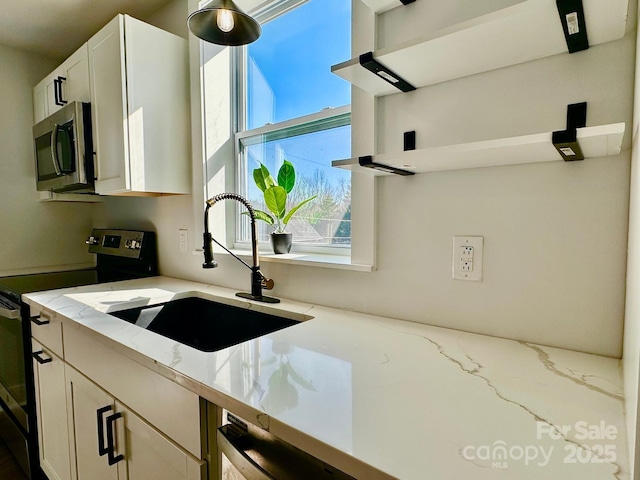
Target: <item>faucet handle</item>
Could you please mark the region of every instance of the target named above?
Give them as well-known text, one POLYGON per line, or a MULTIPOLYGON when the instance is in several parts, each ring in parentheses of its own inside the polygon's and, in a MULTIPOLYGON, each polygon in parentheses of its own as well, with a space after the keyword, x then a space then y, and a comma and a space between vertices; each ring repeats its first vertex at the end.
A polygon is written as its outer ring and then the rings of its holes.
POLYGON ((262 287, 267 290, 272 290, 274 286, 274 281, 271 279, 263 276, 261 282, 262 287))

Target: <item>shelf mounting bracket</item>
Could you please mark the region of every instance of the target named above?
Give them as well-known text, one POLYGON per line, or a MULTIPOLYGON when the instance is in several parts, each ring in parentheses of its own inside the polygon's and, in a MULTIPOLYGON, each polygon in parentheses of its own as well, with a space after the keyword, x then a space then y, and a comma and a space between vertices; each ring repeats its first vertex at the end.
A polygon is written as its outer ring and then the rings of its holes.
POLYGON ((577 129, 586 127, 587 102, 567 105, 567 126, 566 130, 560 131, 554 131, 552 134, 552 143, 565 161, 573 161, 584 160, 584 155, 577 141, 577 129))
POLYGON ((361 167, 370 168, 388 173, 404 176, 408 176, 415 175, 415 172, 403 169, 393 166, 377 163, 373 161, 373 156, 365 156, 359 157, 358 162, 361 167))
POLYGON ((368 52, 359 56, 359 61, 360 65, 403 92, 407 92, 415 90, 416 88, 401 77, 377 61, 373 57, 373 52, 368 52))
POLYGON ((588 49, 589 45, 587 33, 586 24, 582 0, 556 0, 558 10, 569 53, 573 53, 588 49))

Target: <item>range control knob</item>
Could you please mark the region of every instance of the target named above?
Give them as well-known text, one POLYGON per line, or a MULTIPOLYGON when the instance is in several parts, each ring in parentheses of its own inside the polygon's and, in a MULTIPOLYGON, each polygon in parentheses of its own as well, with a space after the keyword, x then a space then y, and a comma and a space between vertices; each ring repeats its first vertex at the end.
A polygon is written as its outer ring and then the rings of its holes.
POLYGON ((134 239, 130 239, 125 242, 125 247, 126 249, 139 250, 141 247, 141 241, 139 240, 134 239))
POLYGON ((100 242, 100 238, 98 237, 91 236, 87 238, 88 239, 84 242, 88 245, 98 245, 100 242))

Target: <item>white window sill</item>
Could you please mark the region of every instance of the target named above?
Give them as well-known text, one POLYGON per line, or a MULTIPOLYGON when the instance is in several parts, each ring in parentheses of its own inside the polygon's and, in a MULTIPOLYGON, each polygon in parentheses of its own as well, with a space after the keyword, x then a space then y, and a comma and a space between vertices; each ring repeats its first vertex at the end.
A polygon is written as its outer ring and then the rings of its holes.
MULTIPOLYGON (((356 264, 351 263, 351 255, 334 255, 322 253, 305 253, 297 252, 286 254, 278 254, 259 252, 260 263, 278 263, 305 266, 346 270, 366 272, 370 272, 375 270, 374 265, 356 264)), ((236 255, 251 263, 252 254, 250 250, 246 250, 232 249, 231 251, 236 255)), ((218 249, 214 251, 214 256, 221 255, 230 255, 225 251, 218 249)), ((193 255, 202 255, 202 250, 197 250, 193 255)))

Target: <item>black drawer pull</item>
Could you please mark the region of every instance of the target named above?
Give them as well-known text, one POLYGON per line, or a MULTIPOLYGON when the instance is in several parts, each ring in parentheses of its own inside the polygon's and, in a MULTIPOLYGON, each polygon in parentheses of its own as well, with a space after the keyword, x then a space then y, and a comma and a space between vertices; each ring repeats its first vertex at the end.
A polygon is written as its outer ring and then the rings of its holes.
POLYGON ((97 420, 98 442, 98 450, 99 456, 105 456, 108 452, 108 446, 104 446, 106 439, 105 440, 104 421, 104 414, 114 408, 110 405, 97 409, 97 420))
POLYGON ((109 416, 106 420, 107 436, 107 446, 108 464, 111 466, 115 464, 124 459, 124 455, 120 454, 120 455, 115 456, 115 451, 114 432, 115 426, 114 424, 116 420, 122 417, 122 413, 119 412, 109 416))
POLYGON ((52 362, 52 357, 47 358, 43 358, 42 355, 44 353, 42 349, 38 351, 32 353, 32 357, 41 364, 44 364, 52 362))

